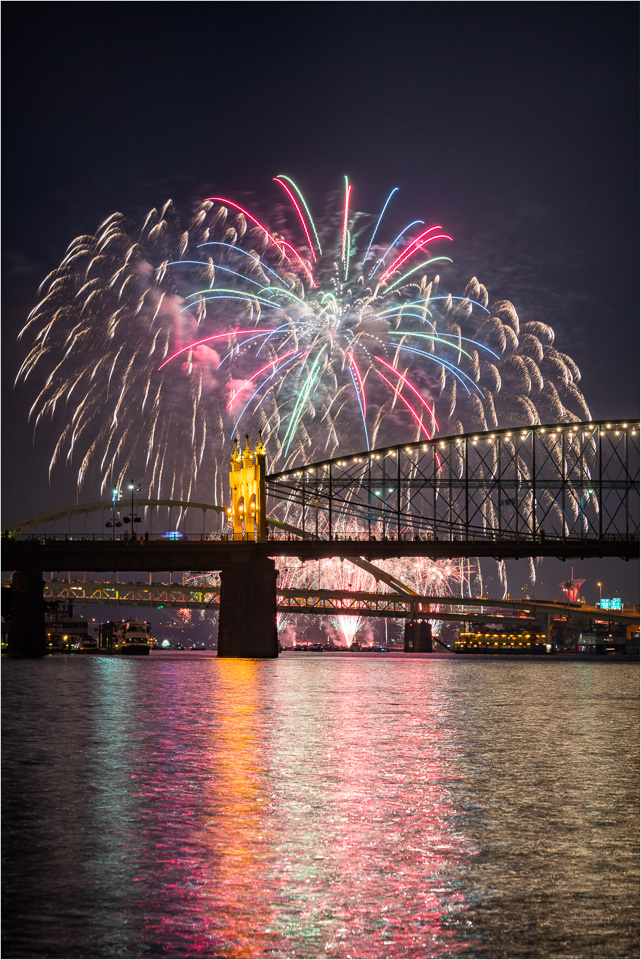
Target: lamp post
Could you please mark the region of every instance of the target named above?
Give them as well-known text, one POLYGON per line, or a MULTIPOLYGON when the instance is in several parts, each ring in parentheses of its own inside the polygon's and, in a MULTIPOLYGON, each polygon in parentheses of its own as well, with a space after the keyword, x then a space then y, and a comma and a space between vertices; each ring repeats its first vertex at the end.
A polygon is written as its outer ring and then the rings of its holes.
POLYGON ((112 488, 112 520, 106 522, 105 526, 112 529, 112 538, 116 539, 116 528, 122 526, 121 521, 116 519, 116 502, 121 499, 121 492, 116 488, 112 488))
POLYGON ((141 490, 141 485, 135 483, 134 479, 132 478, 128 486, 131 491, 131 516, 122 518, 126 524, 127 523, 131 522, 132 540, 135 535, 135 529, 134 524, 142 519, 134 514, 134 493, 139 493, 141 490))
POLYGON ((602 595, 602 583, 598 581, 597 585, 599 588, 599 607, 601 607, 602 595))
POLYGON ((116 516, 116 502, 121 499, 121 494, 120 489, 114 488, 112 492, 112 521, 114 529, 114 536, 115 538, 116 516))

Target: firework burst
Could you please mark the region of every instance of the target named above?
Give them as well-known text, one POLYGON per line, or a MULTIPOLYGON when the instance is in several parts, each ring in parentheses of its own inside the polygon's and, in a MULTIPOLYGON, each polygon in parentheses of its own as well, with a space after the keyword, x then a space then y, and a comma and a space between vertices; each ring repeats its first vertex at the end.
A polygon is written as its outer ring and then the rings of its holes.
POLYGON ((239 430, 263 430, 272 469, 281 469, 355 449, 372 448, 402 437, 408 440, 520 424, 590 418, 578 385, 580 373, 571 358, 555 349, 553 329, 539 320, 521 323, 511 302, 490 303, 487 289, 474 277, 459 296, 440 291, 439 268, 450 261, 452 239, 441 226, 414 220, 389 243, 379 242, 396 190, 392 191, 376 221, 354 212, 352 188, 346 179, 344 196, 334 213, 316 224, 300 190, 290 178, 280 175, 273 186, 282 200, 267 219, 279 223, 278 231, 235 202, 221 197, 208 198, 184 221, 170 202, 150 212, 138 227, 116 212, 91 235, 78 236, 41 287, 42 296, 20 335, 34 338, 17 378, 37 381, 37 395, 29 414, 36 427, 50 419, 62 423, 49 469, 59 460, 77 464, 79 486, 95 467, 102 485, 121 484, 129 471, 144 472, 155 496, 193 498, 199 474, 206 473, 209 500, 225 498, 229 439, 239 430))
MULTIPOLYGON (((479 574, 474 563, 455 560, 434 560, 427 558, 399 558, 361 565, 336 557, 305 563, 294 557, 280 557, 277 562, 280 589, 323 590, 342 591, 349 593, 399 592, 376 576, 376 570, 388 575, 396 582, 422 596, 440 596, 473 595, 473 583, 479 574)), ((372 622, 364 616, 353 612, 346 603, 346 612, 332 615, 326 618, 337 633, 337 639, 342 646, 349 647, 366 625, 372 622)), ((351 539, 359 533, 352 520, 337 525, 339 538, 351 539)), ((297 618, 293 613, 279 614, 279 630, 294 626, 297 618)), ((437 631, 441 625, 439 620, 434 626, 437 631)))

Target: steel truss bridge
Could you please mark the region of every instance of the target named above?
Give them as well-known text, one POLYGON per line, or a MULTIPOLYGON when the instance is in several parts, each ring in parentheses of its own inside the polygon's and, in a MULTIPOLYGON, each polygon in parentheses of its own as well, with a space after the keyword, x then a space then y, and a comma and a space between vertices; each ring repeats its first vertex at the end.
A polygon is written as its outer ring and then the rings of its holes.
POLYGON ((616 555, 628 558, 638 555, 639 529, 639 421, 626 420, 528 426, 421 441, 319 462, 265 478, 269 506, 286 505, 287 517, 297 515, 297 525, 316 540, 351 539, 413 539, 484 544, 486 554, 488 541, 497 544, 556 541, 563 556, 567 545, 599 541, 619 544, 616 555))
POLYGON ((9 654, 42 656, 39 620, 42 601, 42 571, 221 571, 219 656, 277 657, 276 616, 277 609, 345 613, 354 602, 365 616, 428 617, 436 598, 416 597, 408 587, 377 572, 394 592, 350 598, 327 591, 277 591, 275 557, 295 556, 304 561, 337 556, 372 569, 372 561, 395 557, 555 557, 559 558, 613 556, 628 560, 639 556, 639 420, 537 425, 409 443, 307 465, 260 479, 258 515, 278 514, 270 523, 288 531, 287 541, 272 534, 256 542, 239 525, 239 542, 221 533, 216 539, 204 531, 207 510, 222 514, 222 506, 131 498, 131 508, 148 506, 150 525, 155 509, 178 507, 181 518, 190 508, 202 511, 203 531, 199 539, 170 542, 152 536, 133 542, 101 534, 60 539, 48 535, 23 538, 24 532, 66 516, 91 513, 116 508, 110 503, 92 504, 33 518, 15 526, 4 543, 5 569, 14 569, 9 654))
MULTIPOLYGON (((629 608, 619 611, 604 611, 591 605, 525 599, 459 598, 450 595, 432 596, 393 592, 367 592, 277 588, 277 610, 281 612, 324 615, 358 614, 367 617, 380 617, 471 621, 482 617, 497 621, 518 619, 521 624, 538 617, 558 617, 587 618, 629 625, 639 623, 639 608, 629 608)), ((44 598, 48 600, 62 600, 79 604, 143 607, 160 607, 217 610, 220 605, 220 584, 207 585, 120 583, 93 581, 51 581, 45 582, 44 598)))
MULTIPOLYGON (((269 512, 282 518, 269 517, 270 540, 277 540, 283 530, 298 539, 316 541, 317 546, 303 550, 305 560, 321 556, 320 542, 347 541, 339 553, 356 557, 357 541, 369 541, 369 558, 399 555, 392 542, 406 541, 402 551, 423 556, 427 545, 434 557, 475 556, 555 556, 559 557, 618 556, 628 560, 638 556, 640 518, 639 501, 639 420, 529 426, 415 442, 324 461, 266 477, 269 512)), ((87 517, 96 512, 112 514, 112 501, 103 501, 47 512, 12 525, 13 533, 21 537, 67 518, 87 517)), ((200 515, 203 539, 208 511, 224 522, 224 506, 175 500, 157 500, 135 497, 134 509, 149 508, 149 524, 160 507, 175 512, 183 525, 187 514, 200 515)), ((284 554, 283 545, 274 543, 271 555, 284 554)), ((113 539, 102 530, 95 539, 113 539)), ((333 547, 322 556, 338 555, 333 547)))

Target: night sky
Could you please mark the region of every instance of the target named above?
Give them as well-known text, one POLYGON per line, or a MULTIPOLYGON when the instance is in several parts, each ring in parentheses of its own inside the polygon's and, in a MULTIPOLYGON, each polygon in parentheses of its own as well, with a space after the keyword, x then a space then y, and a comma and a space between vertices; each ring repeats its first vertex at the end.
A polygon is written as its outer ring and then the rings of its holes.
MULTIPOLYGON (((228 197, 255 197, 267 210, 278 190, 271 177, 284 172, 295 178, 314 205, 343 187, 343 174, 351 178, 355 207, 376 214, 392 187, 399 186, 396 214, 405 223, 417 216, 445 225, 454 238, 453 255, 462 283, 475 274, 490 289, 490 300, 511 299, 522 320, 543 320, 556 330, 556 346, 573 357, 582 371, 581 385, 594 419, 639 416, 639 343, 638 5, 633 3, 272 3, 90 4, 79 17, 71 6, 13 3, 5 8, 3 322, 3 523, 76 501, 76 465, 47 473, 55 436, 44 431, 33 438, 26 414, 34 398, 29 386, 12 387, 25 347, 15 339, 35 301, 38 283, 59 263, 71 239, 91 231, 115 209, 135 218, 169 198, 189 208, 215 190, 228 197)), ((638 565, 575 563, 575 575, 604 582, 604 596, 618 588, 629 601, 638 596, 638 565)), ((541 593, 554 594, 569 565, 552 562, 542 570, 541 593)), ((84 489, 79 499, 99 500, 99 490, 84 489)), ((513 593, 526 581, 516 569, 513 593)))

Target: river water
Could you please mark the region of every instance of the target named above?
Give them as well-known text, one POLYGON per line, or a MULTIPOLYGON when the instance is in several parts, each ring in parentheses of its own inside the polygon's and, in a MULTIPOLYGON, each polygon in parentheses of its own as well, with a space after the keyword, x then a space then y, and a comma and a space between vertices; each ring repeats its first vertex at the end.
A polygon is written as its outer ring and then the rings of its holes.
POLYGON ((210 655, 153 652, 149 658, 59 657, 3 663, 3 957, 286 957, 297 958, 512 957, 639 957, 638 839, 639 669, 637 664, 564 661, 476 661, 428 656, 288 654, 275 661, 218 660, 210 655))

